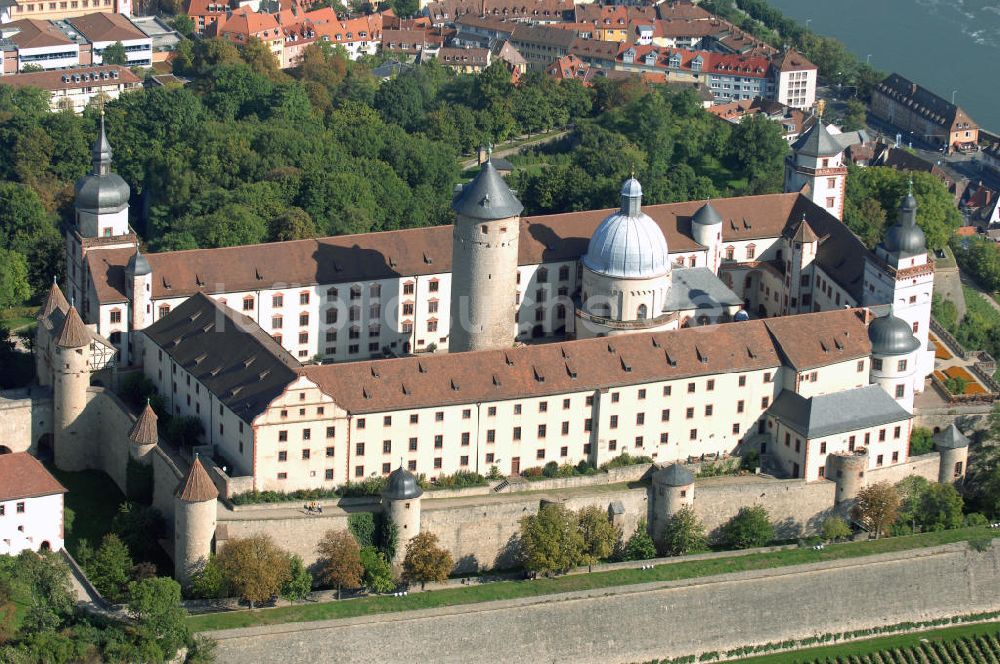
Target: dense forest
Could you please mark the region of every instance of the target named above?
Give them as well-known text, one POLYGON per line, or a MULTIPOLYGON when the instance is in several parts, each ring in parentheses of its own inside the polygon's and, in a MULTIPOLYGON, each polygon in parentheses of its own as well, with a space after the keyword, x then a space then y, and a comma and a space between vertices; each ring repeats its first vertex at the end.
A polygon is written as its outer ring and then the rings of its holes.
MULTIPOLYGON (((573 138, 513 178, 529 212, 613 206, 621 179, 635 171, 652 203, 722 195, 779 190, 786 146, 775 124, 756 120, 735 128, 704 114, 693 94, 631 81, 603 81, 591 88, 529 72, 515 87, 501 62, 479 75, 458 75, 432 61, 382 83, 372 75, 370 63, 349 61, 343 52, 322 43, 308 48, 301 66, 289 72, 279 70, 264 45, 254 41, 238 49, 224 40, 183 41, 174 70, 192 80, 186 87, 152 87, 123 96, 105 106, 107 131, 114 150, 114 168, 132 187, 132 225, 152 251, 224 246, 332 234, 355 233, 448 223, 451 192, 460 178, 459 157, 480 145, 570 126, 573 138)), ((0 307, 38 298, 62 267, 61 231, 72 223, 73 183, 90 169, 90 145, 97 133, 98 109, 90 108, 81 116, 49 112, 45 92, 0 86, 0 253, 0 307)))

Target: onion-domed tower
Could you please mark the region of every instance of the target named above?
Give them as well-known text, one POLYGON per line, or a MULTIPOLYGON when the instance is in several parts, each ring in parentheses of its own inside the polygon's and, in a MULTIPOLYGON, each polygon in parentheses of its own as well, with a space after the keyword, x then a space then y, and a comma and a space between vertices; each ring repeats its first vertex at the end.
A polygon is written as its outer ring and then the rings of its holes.
POLYGON ((601 222, 591 238, 583 260, 582 295, 580 306, 576 312, 576 335, 580 338, 609 335, 627 331, 661 329, 676 325, 676 321, 661 315, 671 287, 671 268, 666 238, 657 224, 641 210, 642 188, 636 178, 628 178, 621 190, 621 208, 601 222))
POLYGON ((898 221, 888 229, 883 240, 874 250, 875 257, 866 260, 862 304, 866 306, 891 305, 893 315, 905 322, 920 345, 917 351, 917 370, 914 376, 913 390, 918 393, 923 391, 925 378, 933 371, 934 353, 927 349, 934 279, 934 265, 928 254, 925 234, 916 222, 917 202, 913 194, 911 180, 910 189, 902 199, 898 221))
POLYGON ((917 352, 920 348, 920 341, 913 335, 910 325, 891 313, 873 320, 869 326, 868 334, 871 345, 871 382, 880 386, 908 412, 913 413, 914 391, 914 378, 917 368, 917 352))

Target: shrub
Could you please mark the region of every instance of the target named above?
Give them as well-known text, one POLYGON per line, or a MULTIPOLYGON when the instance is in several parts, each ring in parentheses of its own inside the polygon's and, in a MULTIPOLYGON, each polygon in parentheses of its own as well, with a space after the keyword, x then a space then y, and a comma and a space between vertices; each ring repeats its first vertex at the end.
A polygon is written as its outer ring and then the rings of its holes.
POLYGON ((622 454, 601 465, 599 469, 606 471, 610 469, 642 464, 650 464, 654 461, 648 456, 633 456, 624 451, 622 454))
POLYGON ((625 544, 623 555, 624 560, 634 561, 651 559, 656 557, 656 548, 652 538, 648 532, 647 520, 643 518, 638 521, 636 530, 625 544))
POLYGON ((972 512, 965 516, 965 525, 968 527, 975 527, 988 525, 989 521, 983 514, 976 512, 972 512))
POLYGON ((769 514, 763 506, 741 507, 739 512, 720 528, 720 541, 726 548, 740 549, 764 546, 770 543, 774 538, 774 529, 769 519, 769 514))
POLYGON ((850 537, 852 533, 850 526, 843 518, 834 516, 824 520, 821 530, 823 539, 832 542, 850 537))
POLYGON ((222 598, 225 594, 224 577, 213 553, 201 568, 193 574, 190 595, 195 598, 204 599, 215 599, 222 598))
POLYGON ((488 485, 487 479, 478 473, 471 471, 465 471, 461 470, 449 475, 439 475, 430 488, 438 488, 457 489, 462 488, 484 486, 488 485))
POLYGON ((357 543, 361 548, 374 547, 375 543, 376 526, 374 514, 370 512, 359 512, 351 514, 348 518, 348 529, 353 536, 357 543))
POLYGON ((382 477, 369 477, 358 483, 349 482, 342 486, 339 492, 342 496, 349 497, 378 496, 385 488, 388 479, 382 477))
POLYGON ((548 478, 553 478, 557 476, 559 468, 559 464, 555 461, 551 461, 546 463, 542 471, 542 475, 548 478))
POLYGON ((543 477, 543 469, 540 467, 533 467, 524 469, 520 473, 522 477, 529 479, 533 479, 543 477))
POLYGON ((322 489, 307 489, 285 492, 269 490, 265 491, 253 490, 230 496, 229 501, 235 505, 240 505, 302 501, 309 501, 340 498, 340 494, 336 490, 322 489))
POLYGON ((926 454, 934 450, 933 438, 933 433, 931 429, 924 427, 914 427, 911 433, 910 440, 910 448, 909 455, 916 456, 926 454))
POLYGON ((662 551, 667 555, 678 556, 708 549, 707 539, 703 525, 695 513, 692 507, 686 505, 671 517, 665 529, 662 545, 662 551))
POLYGON ((362 581, 369 592, 381 594, 391 592, 397 587, 391 563, 384 554, 373 548, 369 547, 361 550, 360 559, 363 570, 362 581))

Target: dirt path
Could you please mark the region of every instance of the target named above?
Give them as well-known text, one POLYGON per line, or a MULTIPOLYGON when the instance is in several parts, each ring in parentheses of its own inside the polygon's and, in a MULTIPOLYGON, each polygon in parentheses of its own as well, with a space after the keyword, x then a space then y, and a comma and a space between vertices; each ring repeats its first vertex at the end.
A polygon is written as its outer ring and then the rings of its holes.
MULTIPOLYGON (((493 156, 498 158, 505 157, 515 154, 519 154, 523 149, 545 144, 556 141, 569 134, 573 130, 567 129, 552 133, 539 135, 538 137, 508 148, 501 147, 493 151, 493 156)), ((461 162, 461 168, 464 170, 475 167, 478 162, 478 158, 474 158, 461 162)))

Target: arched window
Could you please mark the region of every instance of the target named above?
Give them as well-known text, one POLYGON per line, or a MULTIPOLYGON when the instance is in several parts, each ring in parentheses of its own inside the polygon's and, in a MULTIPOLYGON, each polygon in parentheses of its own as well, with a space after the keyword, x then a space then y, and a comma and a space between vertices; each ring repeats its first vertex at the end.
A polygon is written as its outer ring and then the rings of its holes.
POLYGON ((537 275, 537 283, 546 283, 548 280, 548 269, 543 267, 538 270, 537 275))
POLYGON ((645 320, 648 314, 647 311, 647 306, 644 304, 639 304, 637 311, 637 320, 645 320))
POLYGON ((362 290, 361 285, 353 285, 350 290, 350 298, 353 300, 361 298, 362 290))
POLYGON ((360 320, 361 316, 361 307, 357 305, 351 305, 349 312, 349 321, 355 321, 360 320))

